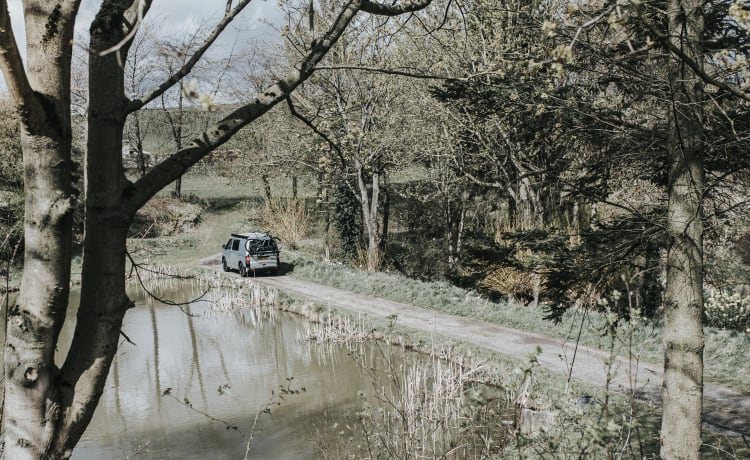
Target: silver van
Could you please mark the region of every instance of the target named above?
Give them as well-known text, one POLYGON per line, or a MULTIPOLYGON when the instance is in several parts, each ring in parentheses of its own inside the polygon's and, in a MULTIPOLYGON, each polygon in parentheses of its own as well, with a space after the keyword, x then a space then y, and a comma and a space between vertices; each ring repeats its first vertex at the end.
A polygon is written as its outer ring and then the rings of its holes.
POLYGON ((279 254, 283 246, 280 240, 269 233, 252 232, 240 234, 231 234, 231 237, 223 247, 222 264, 224 272, 236 269, 243 278, 261 271, 267 271, 273 274, 277 274, 280 266, 279 254))

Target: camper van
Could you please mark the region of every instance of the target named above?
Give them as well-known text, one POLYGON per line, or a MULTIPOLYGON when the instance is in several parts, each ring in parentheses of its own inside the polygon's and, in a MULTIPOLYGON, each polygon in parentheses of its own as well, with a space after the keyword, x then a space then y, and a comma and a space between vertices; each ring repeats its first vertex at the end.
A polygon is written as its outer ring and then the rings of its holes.
POLYGON ((231 237, 223 247, 222 264, 224 271, 237 270, 242 277, 246 277, 262 271, 274 274, 278 273, 280 263, 279 254, 283 246, 279 238, 273 237, 270 233, 252 232, 251 233, 231 234, 231 237))

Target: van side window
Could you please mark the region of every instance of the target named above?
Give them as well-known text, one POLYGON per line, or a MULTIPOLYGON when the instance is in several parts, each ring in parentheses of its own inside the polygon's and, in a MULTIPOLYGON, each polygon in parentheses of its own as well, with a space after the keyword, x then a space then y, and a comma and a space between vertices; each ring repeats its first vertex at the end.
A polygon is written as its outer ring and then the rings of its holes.
POLYGON ((240 240, 236 239, 235 238, 232 242, 232 249, 233 251, 237 251, 239 248, 240 240))

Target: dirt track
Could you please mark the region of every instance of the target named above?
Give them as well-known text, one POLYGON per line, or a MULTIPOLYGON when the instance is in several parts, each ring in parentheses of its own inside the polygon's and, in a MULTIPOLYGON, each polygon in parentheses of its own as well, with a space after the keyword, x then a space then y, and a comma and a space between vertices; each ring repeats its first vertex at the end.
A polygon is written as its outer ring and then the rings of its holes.
MULTIPOLYGON (((537 360, 542 367, 566 375, 575 349, 575 344, 514 329, 424 309, 414 306, 372 297, 296 279, 288 276, 272 277, 258 277, 257 281, 291 295, 325 305, 329 305, 379 318, 397 315, 397 324, 415 329, 429 332, 483 347, 490 350, 523 359, 535 351, 538 345, 543 349, 537 360)), ((744 394, 719 384, 704 383, 704 423, 708 429, 723 434, 750 437, 750 394, 744 394)), ((658 366, 643 363, 628 365, 627 360, 618 359, 614 366, 615 376, 609 387, 625 393, 631 386, 631 378, 639 398, 658 405, 661 401, 662 371, 658 366)), ((605 385, 608 368, 604 361, 609 353, 579 345, 576 355, 572 377, 594 385, 605 385)))

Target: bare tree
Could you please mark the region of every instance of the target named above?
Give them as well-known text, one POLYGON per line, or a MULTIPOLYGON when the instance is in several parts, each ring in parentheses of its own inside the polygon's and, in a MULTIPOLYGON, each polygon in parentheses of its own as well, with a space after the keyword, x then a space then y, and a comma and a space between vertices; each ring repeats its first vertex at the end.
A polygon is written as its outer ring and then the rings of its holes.
POLYGON ((126 235, 135 214, 149 199, 241 129, 281 102, 310 76, 359 12, 383 15, 399 15, 427 7, 431 0, 412 0, 393 5, 370 0, 345 0, 334 22, 314 39, 292 70, 270 83, 266 90, 219 121, 186 146, 152 168, 147 174, 133 183, 125 177, 121 152, 126 115, 136 112, 174 86, 189 73, 215 39, 251 0, 227 1, 225 13, 206 40, 178 72, 138 98, 125 97, 123 61, 127 58, 133 34, 152 3, 148 0, 104 0, 90 28, 88 135, 84 167, 86 228, 83 249, 81 295, 73 341, 60 368, 54 360, 58 337, 66 316, 71 273, 72 213, 75 198, 71 175, 71 62, 74 24, 81 1, 77 0, 48 1, 32 0, 24 1, 28 66, 24 66, 10 20, 6 0, 0 2, 0 64, 15 106, 20 115, 25 187, 25 260, 19 296, 9 312, 5 361, 5 457, 15 459, 68 458, 89 423, 101 395, 117 347, 123 316, 134 305, 125 293, 126 235))
MULTIPOLYGON (((158 70, 156 49, 149 33, 138 33, 132 40, 128 57, 125 63, 125 88, 127 97, 136 97, 150 87, 153 82, 158 81, 157 68, 158 70)), ((138 171, 141 177, 145 175, 151 161, 147 156, 144 145, 146 138, 153 129, 154 122, 153 117, 144 117, 140 110, 129 114, 126 124, 125 133, 126 146, 129 154, 134 153, 138 171)))
MULTIPOLYGON (((211 77, 206 74, 210 66, 209 58, 205 56, 191 71, 191 82, 185 82, 183 78, 171 89, 162 93, 160 99, 161 110, 166 119, 166 123, 174 145, 174 149, 178 151, 198 133, 188 129, 189 111, 193 102, 198 98, 202 99, 201 104, 209 111, 212 107, 212 95, 207 92, 201 94, 199 88, 199 81, 204 82, 211 77)), ((192 32, 172 37, 160 39, 155 45, 158 52, 158 66, 160 73, 164 74, 167 79, 171 78, 184 67, 194 54, 201 47, 206 35, 210 32, 204 24, 192 32)), ((182 192, 182 176, 174 180, 173 195, 179 198, 182 192)))
MULTIPOLYGON (((403 79, 377 71, 387 68, 394 58, 389 51, 397 55, 401 47, 397 44, 389 48, 388 44, 395 42, 396 31, 404 31, 404 24, 396 21, 384 21, 379 18, 369 18, 360 24, 357 33, 348 34, 343 37, 338 48, 329 55, 328 64, 313 77, 315 85, 295 95, 289 102, 290 111, 312 129, 315 135, 325 139, 325 147, 318 152, 327 168, 327 173, 356 197, 359 205, 359 212, 366 236, 366 259, 368 271, 377 270, 381 262, 384 239, 387 234, 388 217, 387 198, 389 172, 413 159, 413 147, 423 141, 419 135, 411 135, 424 121, 415 115, 414 99, 403 79)), ((292 25, 287 36, 289 53, 295 60, 304 50, 304 44, 314 32, 313 24, 327 28, 336 18, 335 3, 322 1, 313 22, 292 25)))

